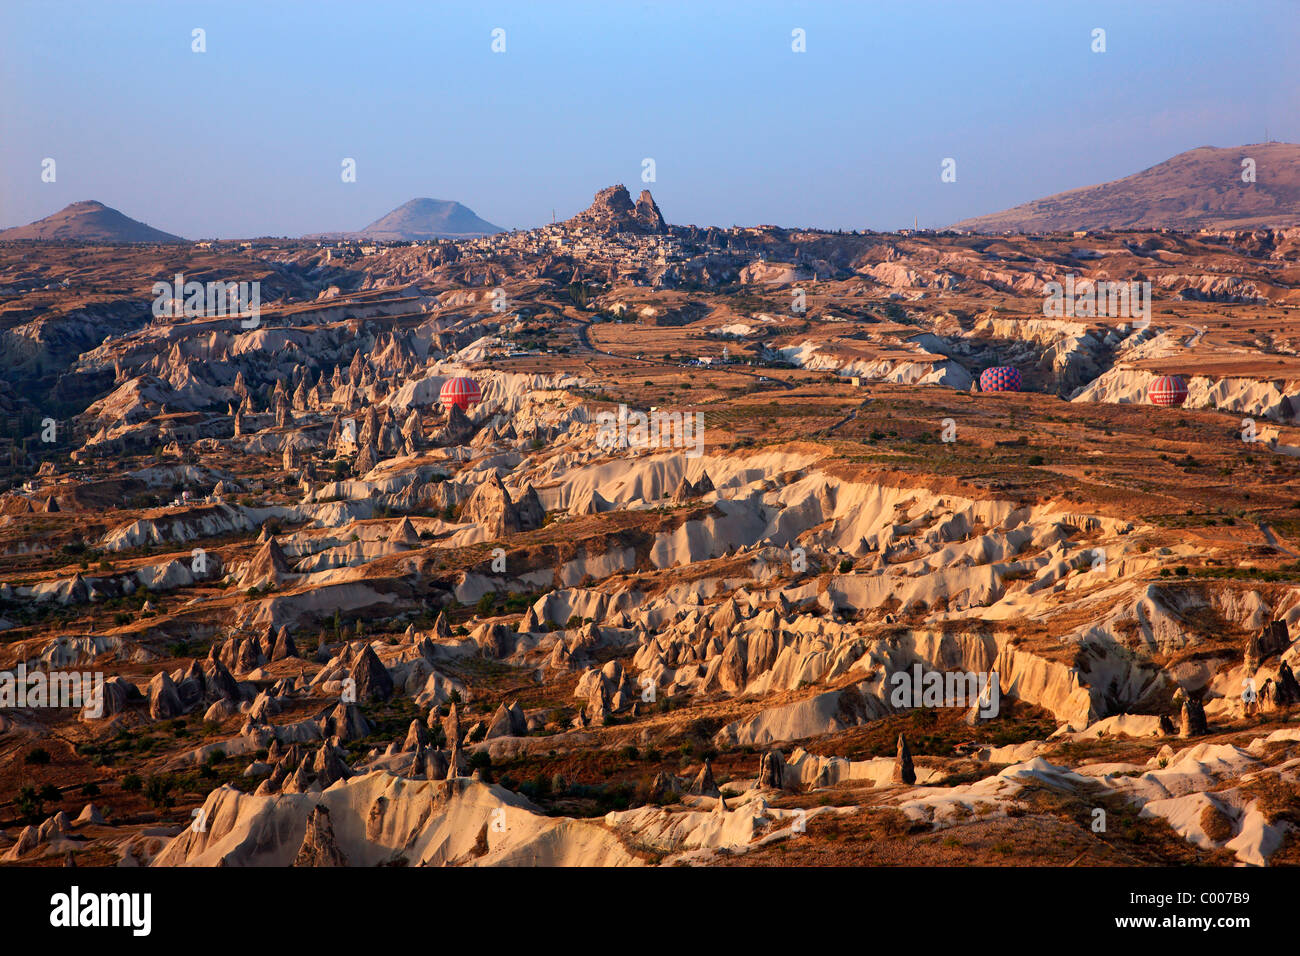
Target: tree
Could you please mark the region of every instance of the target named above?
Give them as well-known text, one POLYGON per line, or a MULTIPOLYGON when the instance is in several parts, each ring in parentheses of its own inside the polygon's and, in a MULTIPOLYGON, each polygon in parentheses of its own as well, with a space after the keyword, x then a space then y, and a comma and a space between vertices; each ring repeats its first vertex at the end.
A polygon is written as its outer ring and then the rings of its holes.
POLYGON ((176 798, 172 795, 173 782, 170 777, 163 775, 149 777, 145 787, 145 796, 153 806, 160 809, 173 806, 176 798))
POLYGON ((34 786, 25 786, 20 789, 19 794, 15 802, 15 806, 19 814, 30 823, 36 824, 44 817, 44 799, 34 786))

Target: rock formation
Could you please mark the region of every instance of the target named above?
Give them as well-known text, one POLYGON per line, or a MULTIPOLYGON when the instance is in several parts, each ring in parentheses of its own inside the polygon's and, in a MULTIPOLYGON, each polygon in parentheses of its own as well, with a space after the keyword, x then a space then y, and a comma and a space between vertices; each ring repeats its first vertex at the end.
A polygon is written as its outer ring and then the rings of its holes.
POLYGON ((761 789, 783 789, 785 785, 785 763, 782 754, 778 751, 767 751, 760 759, 757 786, 761 789))
POLYGON ((370 645, 366 644, 357 656, 351 668, 350 676, 355 682, 356 697, 358 701, 387 700, 392 696, 394 689, 393 680, 370 645))
POLYGON ((289 658, 297 658, 299 654, 293 639, 287 628, 282 626, 277 635, 275 643, 270 655, 272 662, 289 658))
POLYGON ((908 785, 915 785, 917 779, 909 747, 904 734, 899 734, 897 744, 897 750, 892 779, 896 782, 908 785))
POLYGON ((641 234, 667 234, 668 228, 661 213, 648 190, 643 190, 634 205, 625 185, 619 184, 602 189, 597 192, 591 205, 587 209, 568 220, 566 224, 572 228, 586 228, 599 233, 614 233, 627 232, 641 234))
POLYGON ((300 867, 343 867, 348 865, 346 858, 338 846, 330 819, 329 810, 323 805, 317 804, 307 817, 307 827, 300 847, 292 865, 300 867))
POLYGON ((1185 738, 1204 735, 1208 733, 1208 728, 1206 716, 1203 705, 1200 701, 1189 698, 1185 698, 1182 704, 1180 730, 1180 736, 1185 738))
POLYGON ((183 712, 180 696, 175 685, 170 676, 165 672, 159 672, 150 680, 148 695, 150 717, 156 720, 168 719, 180 716, 183 712))
POLYGON ((519 514, 500 478, 493 474, 482 483, 466 503, 461 516, 462 520, 472 522, 481 527, 488 536, 493 539, 519 532, 522 527, 519 514))
POLYGON ((706 758, 700 771, 689 787, 688 792, 694 795, 714 797, 718 797, 720 792, 713 775, 710 760, 706 758))

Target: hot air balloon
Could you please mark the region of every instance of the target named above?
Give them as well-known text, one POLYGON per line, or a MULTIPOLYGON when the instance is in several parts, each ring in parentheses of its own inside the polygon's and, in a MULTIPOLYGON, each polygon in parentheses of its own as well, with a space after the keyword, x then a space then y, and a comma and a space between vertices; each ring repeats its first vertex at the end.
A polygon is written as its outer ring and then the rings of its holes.
POLYGON ((988 368, 981 373, 979 380, 980 390, 985 392, 1008 391, 1020 391, 1022 382, 1021 375, 1017 368, 1004 366, 988 368))
POLYGON ((447 380, 442 386, 440 393, 440 402, 445 406, 458 405, 462 411, 467 412, 470 406, 481 401, 481 391, 478 385, 473 379, 466 377, 454 377, 447 380))
POLYGON ((1152 404, 1162 406, 1181 406, 1186 400, 1188 392, 1185 382, 1179 376, 1164 375, 1154 380, 1148 388, 1148 398, 1152 404))

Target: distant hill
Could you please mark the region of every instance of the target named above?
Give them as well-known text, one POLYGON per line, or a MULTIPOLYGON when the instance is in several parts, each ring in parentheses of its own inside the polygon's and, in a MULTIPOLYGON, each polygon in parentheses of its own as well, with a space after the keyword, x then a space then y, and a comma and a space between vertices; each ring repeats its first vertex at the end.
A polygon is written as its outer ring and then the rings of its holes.
POLYGON ((1116 181, 1063 192, 997 213, 956 222, 951 228, 985 233, 1062 231, 1131 228, 1222 229, 1290 226, 1300 224, 1300 144, 1269 143, 1227 148, 1202 147, 1184 152, 1158 165, 1116 181), (1242 182, 1244 158, 1255 160, 1255 183, 1242 182))
POLYGON ((442 238, 467 238, 503 232, 502 228, 480 218, 470 209, 459 202, 418 197, 404 204, 357 232, 313 234, 304 238, 365 238, 377 240, 420 240, 442 238))
POLYGON ((39 240, 63 240, 101 242, 186 242, 182 238, 153 228, 97 201, 81 201, 70 204, 58 212, 29 224, 0 231, 0 240, 34 239, 39 240))

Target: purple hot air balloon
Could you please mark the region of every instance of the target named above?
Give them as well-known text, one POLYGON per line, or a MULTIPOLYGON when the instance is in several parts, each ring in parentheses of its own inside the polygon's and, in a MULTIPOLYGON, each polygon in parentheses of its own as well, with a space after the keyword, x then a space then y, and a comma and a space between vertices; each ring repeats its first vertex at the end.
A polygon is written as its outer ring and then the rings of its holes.
POLYGON ((982 372, 979 379, 980 390, 985 392, 998 391, 1020 391, 1022 382, 1020 371, 1013 367, 1004 366, 988 368, 982 372))

